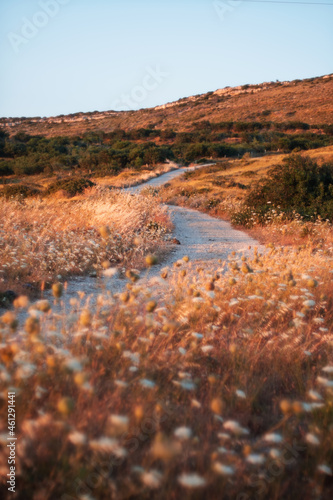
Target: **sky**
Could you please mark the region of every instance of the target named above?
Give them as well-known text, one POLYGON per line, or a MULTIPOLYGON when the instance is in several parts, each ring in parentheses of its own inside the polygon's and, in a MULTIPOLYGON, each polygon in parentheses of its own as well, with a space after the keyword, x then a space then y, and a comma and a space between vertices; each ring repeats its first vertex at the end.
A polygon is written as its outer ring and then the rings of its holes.
POLYGON ((0 0, 0 56, 1 68, 0 91, 0 117, 18 117, 53 116, 78 112, 137 109, 151 107, 179 99, 229 86, 308 78, 332 73, 333 49, 333 0, 302 0, 314 5, 223 0, 0 0), (320 5, 323 1, 332 5, 320 5))

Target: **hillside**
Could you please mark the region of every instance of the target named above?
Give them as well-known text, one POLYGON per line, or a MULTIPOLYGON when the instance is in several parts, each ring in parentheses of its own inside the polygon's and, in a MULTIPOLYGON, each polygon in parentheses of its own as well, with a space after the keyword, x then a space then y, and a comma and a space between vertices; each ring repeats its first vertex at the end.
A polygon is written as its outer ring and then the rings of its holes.
POLYGON ((228 87, 204 94, 181 99, 175 102, 148 109, 118 112, 113 111, 72 114, 46 118, 0 118, 0 124, 12 135, 22 131, 31 134, 41 134, 47 137, 79 135, 86 132, 100 130, 107 132, 111 132, 117 129, 129 130, 143 128, 172 129, 179 132, 192 130, 193 122, 209 120, 212 124, 223 121, 250 121, 265 122, 269 121, 280 123, 293 120, 314 124, 330 124, 333 120, 333 74, 289 82, 269 82, 256 85, 245 85, 232 88, 228 87))

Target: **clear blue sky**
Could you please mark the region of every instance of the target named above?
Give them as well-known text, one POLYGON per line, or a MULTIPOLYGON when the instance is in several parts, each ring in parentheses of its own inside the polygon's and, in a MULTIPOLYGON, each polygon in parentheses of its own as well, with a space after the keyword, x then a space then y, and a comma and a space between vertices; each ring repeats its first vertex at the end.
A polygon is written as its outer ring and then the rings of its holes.
POLYGON ((0 0, 0 51, 1 57, 0 116, 49 116, 86 111, 151 107, 187 96, 230 86, 276 80, 289 80, 323 75, 333 72, 333 6, 238 2, 227 0, 0 0))

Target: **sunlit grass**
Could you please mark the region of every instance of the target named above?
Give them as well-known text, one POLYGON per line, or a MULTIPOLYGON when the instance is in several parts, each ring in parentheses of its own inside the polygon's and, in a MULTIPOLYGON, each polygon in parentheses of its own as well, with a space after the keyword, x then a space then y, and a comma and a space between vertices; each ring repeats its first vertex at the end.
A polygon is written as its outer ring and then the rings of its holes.
MULTIPOLYGON (((205 498, 309 498, 308 491, 322 499, 332 488, 333 449, 332 420, 333 360, 332 257, 312 248, 276 248, 272 245, 263 256, 256 251, 250 259, 235 253, 213 270, 200 263, 201 270, 186 257, 163 273, 159 289, 148 288, 146 280, 129 280, 127 290, 118 296, 100 295, 96 307, 91 307, 83 292, 71 301, 71 309, 55 315, 52 303, 27 306, 24 298, 16 303, 19 312, 22 305, 30 311, 25 324, 17 324, 15 312, 3 316, 1 322, 1 385, 3 400, 1 415, 2 442, 6 444, 6 397, 8 388, 17 393, 18 464, 20 487, 29 498, 90 498, 100 499, 136 497, 165 499, 186 497, 205 498)), ((1 453, 1 473, 7 474, 5 445, 1 453)), ((153 266, 157 260, 150 258, 146 262, 153 266)))
POLYGON ((163 252, 164 236, 171 226, 166 210, 159 203, 157 198, 147 196, 143 197, 108 190, 104 188, 94 188, 88 194, 69 200, 36 200, 16 201, 0 199, 0 287, 13 286, 27 283, 38 286, 43 282, 48 282, 74 275, 99 272, 102 268, 102 264, 108 262, 110 266, 133 267, 144 265, 144 258, 147 253, 159 249, 163 252), (108 231, 107 239, 102 237, 100 230, 104 226, 108 231))

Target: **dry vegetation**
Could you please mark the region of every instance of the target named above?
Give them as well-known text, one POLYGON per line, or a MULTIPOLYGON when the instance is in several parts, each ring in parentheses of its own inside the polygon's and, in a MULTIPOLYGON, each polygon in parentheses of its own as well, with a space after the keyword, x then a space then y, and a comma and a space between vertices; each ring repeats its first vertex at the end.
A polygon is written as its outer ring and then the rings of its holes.
MULTIPOLYGON (((330 499, 333 491, 332 376, 333 371, 332 330, 332 254, 327 255, 309 245, 302 249, 271 248, 264 257, 256 252, 250 260, 234 254, 211 274, 185 259, 163 273, 165 298, 155 298, 155 289, 148 289, 145 281, 129 284, 127 291, 117 296, 101 295, 95 308, 91 307, 83 292, 71 300, 71 309, 55 314, 47 301, 38 302, 29 307, 23 297, 14 306, 30 308, 25 325, 17 323, 15 312, 8 312, 1 318, 1 387, 4 400, 1 411, 2 473, 7 474, 6 394, 9 389, 16 392, 17 422, 17 462, 19 499, 122 499, 219 498, 330 499)), ((56 301, 60 301, 61 289, 55 288, 56 301)))
MULTIPOLYGON (((329 500, 333 494, 333 301, 332 296, 333 232, 331 224, 319 219, 304 223, 297 215, 290 222, 273 209, 262 227, 253 214, 252 235, 268 244, 265 253, 253 248, 248 256, 234 253, 214 268, 212 263, 191 263, 186 256, 149 283, 139 270, 154 265, 166 247, 166 235, 172 226, 161 200, 203 210, 215 216, 231 218, 243 205, 245 194, 286 156, 277 154, 254 159, 248 154, 241 160, 223 160, 177 179, 159 190, 151 189, 134 196, 105 188, 110 184, 121 187, 142 182, 157 172, 128 172, 96 180, 99 185, 76 197, 12 200, 0 199, 0 291, 10 287, 20 292, 28 284, 38 288, 53 283, 54 300, 29 301, 25 291, 0 318, 0 481, 5 493, 8 468, 8 431, 7 392, 16 393, 16 461, 17 489, 16 500, 150 500, 207 499, 329 500), (115 295, 102 290, 95 303, 82 291, 67 300, 64 281, 73 274, 102 273, 111 280, 117 266, 127 276, 122 293, 115 295)), ((92 129, 135 128, 153 123, 162 128, 178 123, 177 130, 188 130, 193 120, 272 119, 280 121, 292 119, 330 123, 333 78, 321 78, 285 85, 273 84, 257 92, 249 88, 228 97, 212 93, 170 108, 126 113, 90 123, 34 126, 25 122, 12 129, 49 135, 76 134, 92 129)), ((320 163, 332 161, 333 147, 305 152, 320 163)), ((47 188, 48 178, 39 176, 28 180, 47 188)))
MULTIPOLYGON (((162 200, 169 203, 196 209, 206 212, 213 216, 221 217, 230 220, 234 214, 242 208, 245 197, 274 166, 281 164, 288 155, 282 154, 253 158, 246 154, 242 160, 227 160, 219 162, 214 166, 202 168, 179 177, 162 187, 159 191, 162 200)), ((304 225, 300 218, 287 223, 278 211, 269 214, 264 226, 254 223, 251 229, 243 228, 262 243, 289 244, 294 245, 303 244, 309 236, 315 237, 317 243, 324 242, 329 245, 330 238, 327 224, 318 222, 314 223, 308 222, 304 225)), ((302 155, 317 161, 319 165, 333 161, 333 146, 304 152, 302 155)))
MULTIPOLYGON (((104 117, 103 113, 77 114, 77 116, 62 117, 63 123, 54 123, 52 119, 46 120, 42 123, 33 123, 29 118, 21 119, 9 129, 11 133, 24 132, 34 134, 42 134, 48 137, 52 137, 60 135, 79 135, 85 132, 101 130, 109 132, 119 128, 126 130, 154 125, 158 128, 165 129, 171 127, 178 131, 185 131, 192 128, 192 123, 198 120, 208 120, 215 122, 232 120, 251 121, 264 121, 271 120, 278 122, 297 120, 309 123, 332 123, 332 107, 333 75, 326 78, 321 77, 289 82, 271 82, 264 84, 222 89, 218 91, 182 99, 170 106, 134 111, 112 113, 111 116, 104 117), (82 121, 71 121, 79 118, 82 121)), ((6 121, 12 122, 10 118, 6 121)))
POLYGON ((141 268, 144 264, 144 256, 149 252, 157 250, 163 252, 165 245, 165 235, 172 228, 165 209, 161 206, 157 198, 136 196, 106 189, 101 187, 88 190, 85 194, 69 199, 54 198, 41 200, 31 199, 20 201, 0 199, 0 247, 1 251, 0 272, 0 292, 10 288, 15 291, 21 290, 26 286, 33 290, 48 282, 57 279, 65 279, 70 276, 98 272, 108 264, 125 268, 132 266, 141 268), (105 235, 111 234, 106 243, 105 235))
POLYGON ((163 164, 159 165, 153 169, 142 169, 138 172, 133 169, 127 169, 122 172, 118 175, 110 177, 106 176, 101 178, 94 178, 94 182, 99 185, 105 186, 109 186, 119 188, 125 188, 133 186, 139 185, 163 174, 179 168, 179 166, 175 163, 170 161, 170 162, 163 164))

